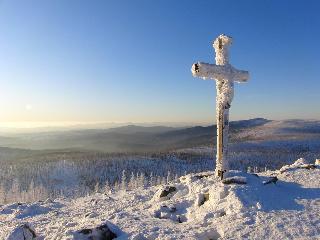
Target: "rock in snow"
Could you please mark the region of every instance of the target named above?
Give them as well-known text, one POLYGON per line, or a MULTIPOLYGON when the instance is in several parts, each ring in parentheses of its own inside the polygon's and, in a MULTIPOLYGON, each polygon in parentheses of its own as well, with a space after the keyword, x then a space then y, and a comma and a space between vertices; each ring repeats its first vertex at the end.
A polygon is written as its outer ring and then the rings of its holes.
POLYGON ((214 172, 189 174, 166 186, 157 186, 145 189, 141 187, 131 191, 121 191, 113 193, 97 193, 93 195, 73 200, 65 199, 56 199, 47 203, 11 204, 0 206, 0 239, 16 240, 35 239, 44 240, 61 239, 65 240, 78 239, 111 239, 115 237, 120 240, 169 239, 201 240, 220 239, 320 239, 320 181, 319 177, 320 169, 317 165, 314 169, 305 168, 308 164, 302 158, 293 164, 282 167, 286 171, 269 171, 255 175, 238 171, 228 171, 228 178, 240 180, 245 180, 246 184, 225 184, 214 176, 214 172), (277 176, 277 184, 263 184, 272 180, 271 176, 277 176))
POLYGON ((271 177, 271 178, 265 181, 263 181, 263 184, 266 185, 271 183, 276 184, 276 183, 278 180, 278 178, 276 177, 271 177))
POLYGON ((116 238, 117 237, 115 233, 112 232, 107 224, 102 224, 104 225, 101 225, 92 229, 83 229, 75 233, 74 238, 74 239, 93 240, 111 240, 116 238))
POLYGON ((222 183, 227 184, 246 184, 247 182, 246 178, 244 177, 228 177, 224 179, 223 178, 222 183))
POLYGON ((37 236, 36 235, 34 228, 29 224, 27 223, 24 224, 15 228, 12 232, 8 237, 7 240, 35 240, 37 236))
POLYGON ((316 164, 308 164, 304 158, 301 158, 297 160, 292 164, 290 165, 286 165, 284 166, 279 170, 280 172, 281 173, 299 168, 310 169, 314 169, 316 168, 316 164))
POLYGON ((157 190, 156 197, 161 199, 162 198, 169 198, 173 196, 177 189, 175 188, 177 187, 171 186, 165 186, 161 187, 158 191, 157 190))

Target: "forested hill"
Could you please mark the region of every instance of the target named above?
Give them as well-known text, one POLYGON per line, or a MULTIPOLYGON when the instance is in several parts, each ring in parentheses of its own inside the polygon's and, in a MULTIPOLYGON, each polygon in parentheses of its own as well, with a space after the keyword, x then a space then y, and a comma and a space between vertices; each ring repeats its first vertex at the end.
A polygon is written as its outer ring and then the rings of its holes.
MULTIPOLYGON (((23 149, 40 150, 66 149, 92 151, 111 152, 144 152, 161 151, 202 146, 211 146, 215 145, 216 126, 198 126, 183 128, 177 128, 161 126, 145 127, 141 126, 129 125, 121 127, 105 129, 87 129, 63 131, 59 131, 13 134, 4 134, 0 135, 0 147, 19 148, 23 149)), ((274 121, 261 118, 246 120, 236 121, 230 122, 230 142, 239 142, 251 140, 300 140, 320 138, 320 121, 293 120, 281 121, 274 121)))

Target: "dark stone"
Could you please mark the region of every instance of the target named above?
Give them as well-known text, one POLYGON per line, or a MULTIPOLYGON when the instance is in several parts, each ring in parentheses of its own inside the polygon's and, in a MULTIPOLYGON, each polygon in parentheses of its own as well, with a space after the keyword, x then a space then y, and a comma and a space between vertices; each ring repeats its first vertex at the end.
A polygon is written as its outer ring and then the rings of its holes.
POLYGON ((311 169, 315 169, 316 167, 316 165, 314 164, 307 164, 300 166, 300 168, 309 169, 310 170, 311 169))
POLYGON ((160 198, 168 196, 169 194, 175 192, 177 190, 176 187, 172 186, 166 186, 164 190, 163 189, 160 195, 160 198))
POLYGON ((92 229, 83 229, 77 232, 84 235, 87 235, 88 239, 93 240, 111 240, 117 238, 117 235, 111 231, 107 224, 104 224, 92 229))
POLYGON ((111 231, 107 225, 108 224, 103 224, 105 225, 102 225, 96 228, 102 231, 104 239, 103 237, 101 240, 111 240, 117 237, 116 234, 111 231))
POLYGON ((28 224, 25 224, 21 227, 24 228, 29 231, 32 235, 33 238, 36 238, 37 236, 35 232, 28 224))
POLYGON ((225 184, 245 184, 247 183, 245 178, 241 177, 229 177, 231 178, 226 178, 222 180, 222 183, 225 184))
POLYGON ((199 206, 202 206, 205 202, 209 200, 209 193, 204 193, 203 196, 203 198, 199 204, 199 206))
POLYGON ((37 238, 35 231, 32 226, 31 226, 27 223, 26 223, 14 229, 8 237, 7 239, 10 240, 32 240, 37 238))
POLYGON ((278 178, 276 177, 272 177, 268 180, 263 182, 263 185, 266 185, 271 183, 276 184, 276 183, 278 180, 278 178))
POLYGON ((203 174, 202 175, 198 175, 194 176, 198 179, 200 179, 214 175, 212 174, 203 174))
POLYGON ((87 235, 87 234, 91 234, 92 232, 92 230, 90 229, 83 229, 79 231, 79 233, 87 235))

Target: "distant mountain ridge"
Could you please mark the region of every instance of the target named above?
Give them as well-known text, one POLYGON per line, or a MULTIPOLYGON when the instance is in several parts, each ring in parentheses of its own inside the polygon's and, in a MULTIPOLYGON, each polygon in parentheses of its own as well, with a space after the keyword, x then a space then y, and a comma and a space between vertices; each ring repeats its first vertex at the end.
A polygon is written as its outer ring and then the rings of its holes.
MULTIPOLYGON (((203 127, 199 126, 180 128, 161 126, 148 126, 148 127, 132 125, 124 126, 106 129, 88 129, 78 130, 58 131, 35 133, 27 133, 10 135, 10 137, 0 135, 0 147, 17 148, 39 150, 68 149, 92 151, 111 152, 141 152, 160 151, 202 146, 215 146, 216 127, 215 125, 203 127)), ((253 141, 291 139, 320 138, 320 121, 300 120, 293 120, 277 121, 260 118, 254 118, 254 119, 235 121, 230 122, 230 142, 253 141)))

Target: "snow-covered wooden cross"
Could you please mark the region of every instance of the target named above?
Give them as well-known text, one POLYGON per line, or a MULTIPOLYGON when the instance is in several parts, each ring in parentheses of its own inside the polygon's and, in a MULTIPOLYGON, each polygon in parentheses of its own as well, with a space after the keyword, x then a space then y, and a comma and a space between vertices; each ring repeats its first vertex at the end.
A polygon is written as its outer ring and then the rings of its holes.
POLYGON ((217 89, 216 103, 217 136, 217 144, 216 167, 215 174, 222 179, 225 172, 229 170, 229 165, 227 157, 228 129, 229 131, 229 108, 230 108, 234 93, 234 82, 246 82, 249 78, 249 72, 247 71, 238 70, 229 64, 228 48, 232 42, 232 38, 222 34, 223 35, 218 36, 213 43, 216 55, 215 59, 217 64, 211 64, 199 62, 192 65, 192 69, 191 70, 194 77, 199 77, 205 79, 212 79, 216 80, 216 91, 217 89))

